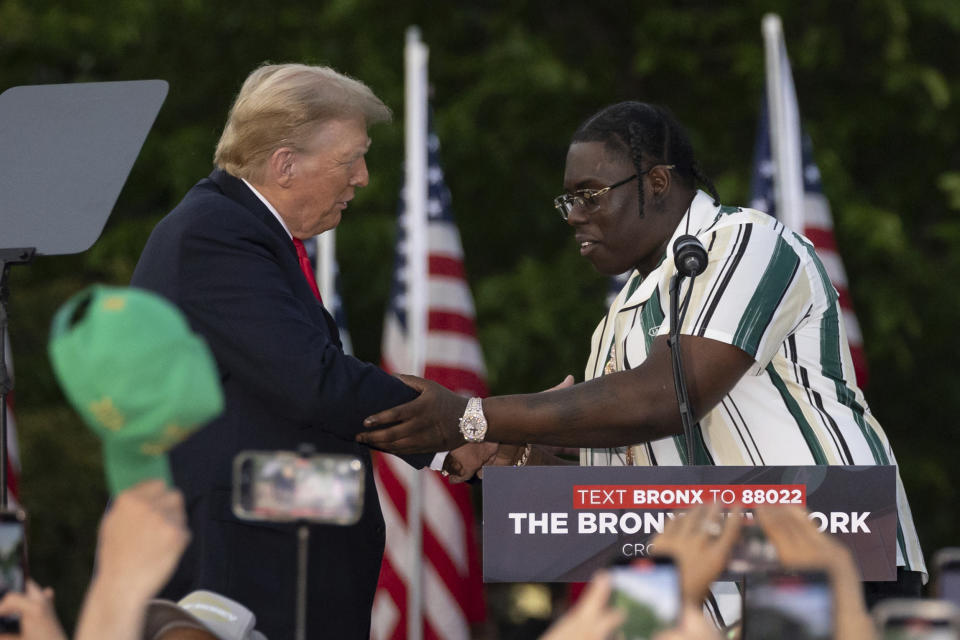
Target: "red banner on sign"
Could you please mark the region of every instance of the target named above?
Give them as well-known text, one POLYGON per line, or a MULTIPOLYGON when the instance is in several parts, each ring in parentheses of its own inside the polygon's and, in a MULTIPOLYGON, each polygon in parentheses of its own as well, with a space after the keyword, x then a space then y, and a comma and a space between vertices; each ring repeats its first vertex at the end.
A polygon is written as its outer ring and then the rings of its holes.
POLYGON ((715 502, 725 505, 738 504, 748 508, 760 504, 787 504, 806 505, 806 486, 801 484, 769 485, 710 484, 706 485, 574 485, 573 490, 573 509, 632 509, 661 508, 682 509, 715 502))

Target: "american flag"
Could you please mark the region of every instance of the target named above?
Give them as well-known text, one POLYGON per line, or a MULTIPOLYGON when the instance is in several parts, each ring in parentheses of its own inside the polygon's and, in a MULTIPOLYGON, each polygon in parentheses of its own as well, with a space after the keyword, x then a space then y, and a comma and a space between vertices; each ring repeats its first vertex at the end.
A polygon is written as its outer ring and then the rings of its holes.
MULTIPOLYGON (((803 228, 793 230, 800 232, 814 244, 816 252, 823 263, 832 283, 838 292, 847 335, 858 384, 861 388, 865 388, 868 380, 868 370, 860 328, 852 304, 845 270, 835 242, 832 218, 829 203, 823 193, 820 172, 813 159, 811 138, 801 133, 801 162, 803 193, 803 228)), ((772 157, 769 119, 766 99, 764 100, 756 139, 751 184, 751 207, 777 216, 774 188, 774 163, 772 157)), ((790 83, 787 95, 796 100, 791 77, 786 75, 790 83)))
MULTIPOLYGON (((386 549, 373 610, 372 637, 377 640, 406 638, 407 626, 407 590, 413 569, 407 545, 411 533, 408 528, 407 499, 411 484, 418 474, 422 484, 423 638, 470 638, 470 624, 485 619, 485 608, 472 505, 467 485, 452 485, 433 471, 414 471, 400 459, 387 455, 375 456, 375 473, 386 525, 386 549)), ((487 396, 484 361, 476 336, 474 306, 464 273, 462 245, 451 211, 451 199, 439 162, 439 140, 430 127, 428 142, 428 175, 427 230, 428 272, 427 328, 424 376, 464 395, 487 396)), ((408 346, 406 300, 410 259, 404 228, 406 194, 402 192, 398 212, 398 229, 392 290, 386 315, 382 345, 382 366, 389 372, 410 372, 412 359, 408 346)))
MULTIPOLYGON (((7 418, 7 471, 6 476, 8 492, 8 504, 12 506, 17 504, 19 476, 19 460, 15 420, 14 415, 14 394, 12 390, 6 397, 6 405, 5 409, 7 418)), ((11 380, 14 376, 11 347, 8 335, 5 330, 2 338, 4 342, 4 359, 8 374, 11 380)))

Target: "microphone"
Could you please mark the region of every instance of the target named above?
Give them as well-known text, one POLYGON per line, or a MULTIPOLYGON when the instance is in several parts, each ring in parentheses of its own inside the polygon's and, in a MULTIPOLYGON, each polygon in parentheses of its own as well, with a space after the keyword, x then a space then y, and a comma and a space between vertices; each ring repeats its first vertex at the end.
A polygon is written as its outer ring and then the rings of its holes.
POLYGON ((707 253, 701 242, 694 236, 687 233, 678 237, 673 246, 673 250, 676 268, 681 275, 692 278, 702 273, 706 268, 708 260, 707 253))
POLYGON ((694 444, 695 427, 694 420, 694 410, 691 404, 685 378, 679 345, 680 325, 686 312, 686 306, 692 290, 688 287, 686 299, 681 312, 679 299, 681 280, 686 276, 692 280, 706 269, 708 258, 707 253, 701 242, 694 236, 687 233, 678 237, 673 245, 674 259, 677 273, 671 277, 670 290, 670 330, 667 343, 670 349, 674 383, 686 445, 686 465, 696 464, 694 444))

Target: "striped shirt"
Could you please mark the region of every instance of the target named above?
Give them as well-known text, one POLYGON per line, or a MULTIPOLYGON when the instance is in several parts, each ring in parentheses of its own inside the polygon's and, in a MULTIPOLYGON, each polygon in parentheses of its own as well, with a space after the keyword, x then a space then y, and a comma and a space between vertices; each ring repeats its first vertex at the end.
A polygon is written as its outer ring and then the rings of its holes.
MULTIPOLYGON (((663 261, 645 279, 635 270, 594 333, 585 379, 634 368, 644 361, 654 339, 669 334, 669 282, 675 271, 672 253, 673 240, 688 227, 706 247, 710 261, 704 273, 696 278, 680 333, 713 339, 739 347, 754 359, 753 367, 715 407, 700 420, 694 434, 696 463, 718 465, 896 465, 891 446, 857 386, 837 294, 810 242, 767 214, 751 209, 713 205, 710 196, 698 191, 688 212, 679 224, 663 261)), ((898 530, 897 563, 910 570, 927 573, 909 506, 898 472, 897 477, 898 530)), ((680 465, 686 462, 685 436, 680 435, 631 446, 635 465, 680 465)), ((625 463, 626 447, 607 449, 581 449, 581 465, 619 466, 625 463)), ((690 282, 686 279, 680 295, 685 296, 690 282)))

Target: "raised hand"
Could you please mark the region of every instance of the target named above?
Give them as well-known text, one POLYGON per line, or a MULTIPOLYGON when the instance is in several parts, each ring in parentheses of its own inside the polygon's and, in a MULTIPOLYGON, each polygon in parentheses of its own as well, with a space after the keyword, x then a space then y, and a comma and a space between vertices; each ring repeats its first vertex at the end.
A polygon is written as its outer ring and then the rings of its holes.
POLYGON ((116 581, 123 584, 124 590, 148 598, 157 592, 169 578, 190 538, 186 525, 186 517, 183 498, 179 491, 167 488, 161 480, 150 480, 139 484, 119 494, 102 520, 99 534, 96 579, 116 581))
POLYGON ((183 498, 179 491, 167 488, 162 480, 148 480, 128 489, 119 494, 102 520, 98 540, 97 567, 78 621, 75 640, 99 640, 106 637, 121 640, 135 640, 141 637, 144 617, 148 602, 170 577, 190 539, 183 498))
POLYGON ((660 535, 653 539, 653 555, 670 555, 680 571, 682 589, 684 601, 687 605, 699 606, 706 595, 710 585, 725 568, 732 548, 738 537, 742 522, 740 511, 736 509, 726 517, 722 517, 720 504, 713 503, 689 509, 687 514, 671 520, 660 535))
POLYGON ((852 640, 871 640, 876 637, 875 630, 865 604, 859 573, 850 551, 832 536, 819 531, 809 519, 806 510, 790 505, 757 505, 754 509, 757 520, 776 550, 781 564, 784 568, 794 570, 824 570, 830 577, 834 600, 834 634, 836 638, 848 638, 852 640))
POLYGON ((0 640, 19 638, 21 640, 66 640, 66 636, 56 616, 53 604, 53 591, 49 588, 41 589, 33 580, 27 580, 25 592, 8 591, 0 601, 0 616, 18 616, 20 620, 20 634, 0 634, 0 640))
POLYGON ((593 578, 576 604, 541 636, 541 640, 605 640, 622 625, 626 615, 622 610, 610 606, 611 581, 608 572, 599 572, 593 578))

